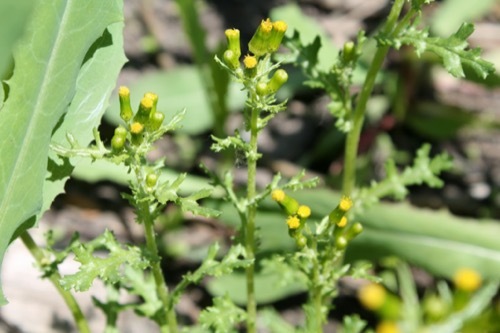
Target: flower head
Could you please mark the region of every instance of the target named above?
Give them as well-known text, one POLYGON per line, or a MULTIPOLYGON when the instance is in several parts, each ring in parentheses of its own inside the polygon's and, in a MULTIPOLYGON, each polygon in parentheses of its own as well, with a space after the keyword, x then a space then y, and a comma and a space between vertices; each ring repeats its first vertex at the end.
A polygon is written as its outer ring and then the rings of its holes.
POLYGON ((342 211, 347 212, 352 207, 353 203, 351 198, 346 196, 343 196, 341 199, 340 204, 339 202, 339 207, 342 211))
POLYGON ((310 207, 309 207, 305 205, 302 205, 298 207, 297 214, 301 219, 306 219, 311 215, 311 211, 310 207))
POLYGON ((278 203, 283 201, 285 198, 285 192, 283 190, 279 189, 276 189, 272 191, 271 196, 274 201, 278 202, 278 203))
POLYGON ((362 287, 358 292, 358 297, 362 305, 366 308, 370 310, 376 310, 382 307, 386 299, 386 290, 379 284, 374 283, 370 283, 362 287))
POLYGON ((294 215, 289 217, 288 218, 286 222, 290 230, 291 229, 297 229, 300 225, 300 221, 298 217, 294 215))
POLYGON ((455 285, 458 289, 469 292, 473 292, 479 288, 482 282, 481 276, 474 270, 469 268, 462 268, 457 271, 454 276, 453 279, 455 285))
POLYGON ((342 227, 341 228, 346 226, 347 224, 347 217, 343 216, 337 224, 338 227, 342 227))

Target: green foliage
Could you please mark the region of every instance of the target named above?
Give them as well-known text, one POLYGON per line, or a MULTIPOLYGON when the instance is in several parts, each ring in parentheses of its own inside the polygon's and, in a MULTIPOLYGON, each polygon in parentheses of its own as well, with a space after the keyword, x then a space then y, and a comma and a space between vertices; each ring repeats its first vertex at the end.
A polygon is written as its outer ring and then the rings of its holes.
POLYGON ((200 315, 199 321, 202 326, 206 328, 212 328, 214 332, 218 333, 233 332, 237 332, 234 328, 236 324, 246 320, 246 312, 235 305, 227 295, 221 297, 215 297, 213 300, 213 305, 203 310, 200 315))
POLYGON ((399 174, 395 162, 390 158, 386 163, 385 168, 386 174, 384 179, 380 182, 372 182, 370 187, 360 189, 360 193, 356 197, 362 204, 366 206, 378 201, 379 199, 390 196, 397 200, 403 200, 408 194, 407 186, 425 184, 430 187, 437 188, 444 186, 443 181, 437 177, 442 171, 450 170, 452 166, 452 162, 449 156, 444 153, 436 156, 431 159, 429 156, 431 145, 425 144, 417 151, 413 166, 407 167, 399 174))
POLYGON ((99 278, 112 284, 117 283, 122 279, 123 274, 122 269, 124 264, 143 270, 149 265, 147 260, 145 260, 140 249, 133 246, 129 246, 125 247, 117 242, 111 231, 105 231, 104 234, 98 237, 91 242, 86 244, 77 241, 71 244, 71 248, 75 255, 75 260, 81 264, 77 273, 65 276, 61 281, 61 285, 67 289, 73 289, 77 291, 85 291, 89 289, 94 279, 99 278), (98 250, 105 248, 109 253, 106 257, 96 256, 93 254, 98 250))
MULTIPOLYGON (((82 66, 92 45, 103 33, 107 27, 122 20, 120 3, 116 1, 109 2, 95 1, 68 4, 64 1, 47 1, 39 1, 33 10, 34 14, 26 30, 25 35, 14 50, 15 73, 8 82, 10 93, 1 110, 0 127, 5 133, 9 133, 8 139, 0 141, 0 150, 3 156, 0 168, 0 229, 2 236, 0 240, 0 258, 2 258, 6 248, 12 237, 34 224, 41 211, 43 203, 44 185, 49 147, 52 133, 68 110, 68 105, 72 104, 78 84, 78 78, 84 68, 82 66), (33 57, 39 61, 34 63, 33 57)), ((98 91, 102 104, 108 91, 98 91)), ((0 294, 0 303, 5 303, 5 299, 0 294)), ((97 107, 96 114, 101 111, 97 107)))
MULTIPOLYGON (((389 197, 402 201, 414 185, 443 186, 439 175, 453 166, 447 154, 430 157, 431 145, 425 145, 417 151, 413 164, 400 170, 391 158, 386 163, 386 178, 365 187, 356 188, 356 158, 368 102, 390 47, 413 46, 419 57, 425 52, 435 53, 452 76, 463 77, 471 72, 477 81, 491 74, 494 66, 480 58, 480 49, 469 49, 467 39, 475 29, 472 24, 464 24, 448 38, 435 37, 419 26, 422 7, 433 0, 413 0, 402 16, 405 0, 395 0, 385 23, 369 45, 363 31, 337 51, 324 35, 317 36, 318 26, 305 19, 296 6, 285 6, 272 13, 273 17, 285 19, 295 31, 284 39, 290 51, 285 57, 275 54, 287 29, 287 22, 263 20, 249 42, 250 54, 241 61, 240 32, 236 29, 227 30, 228 45, 221 58, 212 62, 194 1, 177 1, 198 69, 186 68, 140 82, 145 92, 157 83, 166 90, 159 102, 157 94, 145 93, 136 112, 131 108, 129 88, 119 87, 120 102, 111 118, 117 127, 108 149, 96 129, 118 71, 123 64, 121 3, 66 4, 58 0, 41 0, 35 9, 33 19, 14 54, 15 71, 8 83, 8 98, 3 106, 4 90, 0 89, 1 126, 9 135, 0 145, 5 161, 0 167, 0 255, 18 233, 35 257, 44 277, 49 278, 63 296, 82 332, 88 332, 83 315, 68 290, 86 291, 97 277, 108 287, 108 299, 93 302, 107 317, 106 332, 117 332, 116 324, 120 312, 129 309, 156 322, 162 333, 179 332, 175 307, 188 286, 201 283, 205 277, 211 276, 206 288, 215 296, 212 305, 202 310, 198 325, 188 328, 192 332, 234 332, 246 321, 246 332, 255 333, 259 324, 278 332, 321 332, 338 291, 337 283, 343 276, 379 282, 381 278, 370 274, 370 262, 352 262, 353 258, 372 259, 394 254, 439 276, 450 277, 464 267, 492 281, 476 292, 449 288, 441 282, 437 291, 424 296, 421 307, 409 267, 399 264, 394 275, 379 274, 393 279, 386 309, 374 309, 381 321, 408 331, 452 332, 490 320, 484 313, 498 287, 500 249, 495 238, 499 226, 479 225, 441 213, 420 211, 404 205, 379 204, 378 200, 389 197), (232 227, 240 220, 239 231, 226 253, 219 258, 219 244, 212 244, 200 265, 169 290, 165 284, 154 226, 168 204, 175 204, 181 211, 215 219, 221 212, 199 202, 214 194, 201 177, 186 185, 191 176, 186 173, 171 173, 163 167, 163 160, 151 161, 145 158, 160 137, 179 129, 186 112, 171 113, 188 106, 187 132, 195 135, 214 126, 212 151, 244 154, 247 165, 247 184, 243 190, 236 185, 231 171, 209 172, 215 186, 221 187, 228 204, 219 206, 232 227), (257 188, 257 163, 262 157, 257 143, 261 132, 278 113, 287 109, 278 92, 290 78, 281 63, 293 63, 304 73, 308 87, 324 91, 332 101, 328 107, 336 119, 336 127, 346 134, 342 195, 326 190, 307 190, 318 185, 318 178, 305 179, 305 170, 285 181, 277 173, 265 187, 257 188), (85 244, 75 236, 67 248, 56 252, 52 234, 47 235, 47 248, 41 251, 25 231, 52 202, 81 158, 100 164, 102 174, 110 173, 109 162, 125 173, 115 178, 129 185, 130 191, 123 194, 136 211, 136 221, 144 228, 145 246, 121 245, 109 231, 85 244), (309 296, 303 307, 305 324, 294 327, 266 309, 258 320, 257 303, 267 303, 305 290, 309 296), (235 108, 244 108, 242 126, 228 137, 224 131, 229 100, 235 108), (57 268, 73 252, 80 267, 77 273, 61 277, 57 268), (123 291, 137 298, 122 304, 118 298, 123 291), (372 60, 362 55, 376 42, 372 60), (354 84, 362 84, 357 95, 352 94, 354 84), (366 73, 360 64, 370 61, 366 73), (284 189, 298 192, 285 195, 284 189), (246 305, 246 311, 234 304, 246 305)), ((357 316, 345 317, 341 332, 362 332, 367 324, 357 316)), ((12 45, 22 29, 22 20, 5 44, 12 45)), ((0 72, 2 76, 10 59, 0 54, 0 72)))
MULTIPOLYGON (((11 60, 11 56, 10 52, 15 43, 21 36, 24 30, 26 24, 31 14, 35 2, 31 1, 21 2, 13 0, 6 0, 1 2, 0 7, 0 51, 0 75, 0 79, 5 78, 5 75, 11 60)), ((3 101, 3 87, 0 91, 0 108, 2 107, 3 101)))
POLYGON ((435 53, 441 60, 445 69, 455 77, 465 77, 464 71, 464 67, 470 68, 480 77, 484 79, 490 74, 494 72, 494 65, 480 57, 481 51, 479 48, 467 49, 468 45, 466 40, 474 31, 474 25, 469 23, 463 23, 456 32, 447 38, 437 37, 430 37, 428 29, 422 30, 418 29, 418 19, 412 26, 402 32, 395 38, 386 40, 384 35, 379 37, 379 41, 383 44, 389 43, 398 49, 403 45, 410 45, 414 47, 418 57, 427 51, 435 53))

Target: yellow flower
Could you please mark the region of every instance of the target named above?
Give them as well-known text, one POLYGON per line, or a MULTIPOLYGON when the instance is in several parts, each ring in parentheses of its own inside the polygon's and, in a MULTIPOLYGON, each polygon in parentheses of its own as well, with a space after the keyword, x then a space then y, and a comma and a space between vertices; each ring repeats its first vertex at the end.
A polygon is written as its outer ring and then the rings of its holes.
POLYGON ((286 222, 290 230, 291 229, 297 229, 300 225, 300 221, 298 217, 296 216, 290 216, 287 220, 286 222))
POLYGON ((374 283, 370 283, 362 287, 358 292, 358 297, 362 305, 366 308, 370 310, 376 310, 380 308, 384 303, 386 299, 387 294, 385 289, 379 284, 374 283))
POLYGON ((137 122, 135 122, 130 125, 130 132, 133 134, 139 134, 143 132, 144 127, 141 123, 137 122))
POLYGON ((346 196, 343 196, 341 199, 339 206, 342 211, 346 212, 352 207, 353 203, 351 198, 346 196))
POLYGON ((278 202, 278 203, 283 201, 285 198, 285 192, 283 190, 277 189, 272 191, 271 196, 274 201, 278 202))
POLYGON ((305 205, 301 205, 301 207, 300 205, 297 211, 297 214, 300 218, 304 219, 308 218, 311 214, 311 208, 305 205))
POLYGON ((456 287, 461 290, 469 292, 473 292, 479 288, 482 282, 482 278, 477 272, 472 269, 468 268, 459 269, 454 275, 453 280, 456 287))
POLYGON ((347 224, 347 219, 344 215, 339 222, 337 224, 338 227, 342 227, 341 228, 346 226, 347 224))
POLYGON ((253 56, 247 55, 246 55, 243 61, 245 68, 250 69, 254 69, 257 65, 257 58, 253 56))
POLYGON ((399 328, 395 322, 389 321, 383 321, 379 323, 376 328, 376 333, 397 333, 401 332, 399 328))
POLYGON ((130 94, 129 88, 125 86, 120 86, 119 89, 119 96, 122 97, 129 96, 130 94))

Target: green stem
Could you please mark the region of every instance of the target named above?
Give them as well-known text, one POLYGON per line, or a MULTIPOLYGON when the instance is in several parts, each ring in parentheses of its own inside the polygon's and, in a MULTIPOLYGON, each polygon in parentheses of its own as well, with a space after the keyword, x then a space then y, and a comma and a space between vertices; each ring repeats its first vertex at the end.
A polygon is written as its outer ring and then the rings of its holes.
MULTIPOLYGON (((358 146, 367 103, 372 92, 377 75, 389 50, 389 46, 381 46, 379 45, 376 52, 369 69, 360 93, 352 118, 352 128, 347 137, 345 148, 344 175, 343 176, 343 187, 342 191, 344 196, 350 196, 355 186, 356 159, 358 151, 358 146)), ((385 25, 382 31, 383 34, 388 35, 392 33, 396 26, 399 16, 404 4, 405 0, 396 0, 394 3, 385 25)))
MULTIPOLYGON (((164 319, 160 327, 162 333, 174 333, 178 332, 176 316, 174 306, 169 304, 169 295, 167 286, 164 279, 160 264, 160 260, 154 260, 152 264, 152 271, 156 287, 156 290, 163 304, 164 309, 166 309, 167 313, 166 323, 164 319)), ((141 210, 141 214, 139 215, 143 221, 144 227, 145 229, 146 245, 151 254, 158 258, 159 256, 155 235, 154 226, 154 221, 151 216, 149 204, 144 204, 141 210)))
POLYGON ((255 246, 255 228, 256 204, 253 202, 256 195, 256 174, 258 155, 257 147, 258 127, 258 118, 259 114, 258 110, 252 109, 251 111, 250 128, 251 135, 250 140, 250 151, 248 155, 248 175, 247 196, 247 200, 249 204, 245 226, 245 246, 247 257, 247 259, 254 261, 251 265, 246 268, 247 296, 247 333, 256 333, 256 311, 255 288, 254 284, 255 256, 254 250, 255 246))
MULTIPOLYGON (((314 311, 314 318, 310 318, 314 321, 309 325, 310 332, 314 332, 323 333, 322 324, 324 320, 323 302, 319 274, 320 276, 320 268, 317 257, 315 257, 313 262, 312 275, 311 280, 313 285, 311 298, 312 300, 314 311)), ((316 250, 313 251, 318 254, 316 240, 312 241, 315 243, 311 247, 316 250)))
MULTIPOLYGON (((60 283, 61 275, 57 272, 55 272, 49 276, 49 279, 55 287, 64 300, 70 311, 75 321, 75 323, 80 333, 90 333, 88 323, 79 306, 73 295, 68 291, 63 288, 60 283)), ((33 239, 27 231, 24 231, 20 236, 22 241, 36 261, 39 266, 42 266, 45 256, 43 252, 36 244, 33 239)))

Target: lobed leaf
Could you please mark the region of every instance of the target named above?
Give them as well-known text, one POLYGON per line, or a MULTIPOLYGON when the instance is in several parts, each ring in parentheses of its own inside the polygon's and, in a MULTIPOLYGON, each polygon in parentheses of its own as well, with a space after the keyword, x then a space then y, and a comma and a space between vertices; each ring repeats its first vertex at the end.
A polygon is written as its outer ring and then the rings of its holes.
POLYGON ((428 30, 420 30, 416 28, 416 24, 402 32, 401 35, 392 40, 385 40, 379 39, 384 43, 388 43, 398 48, 402 45, 412 45, 419 57, 425 51, 432 52, 439 56, 446 70, 455 77, 465 77, 464 71, 464 67, 470 68, 480 77, 484 79, 495 70, 493 64, 485 60, 481 59, 481 48, 468 49, 468 44, 466 39, 474 32, 474 25, 469 23, 463 23, 457 31, 447 38, 429 36, 428 30))

